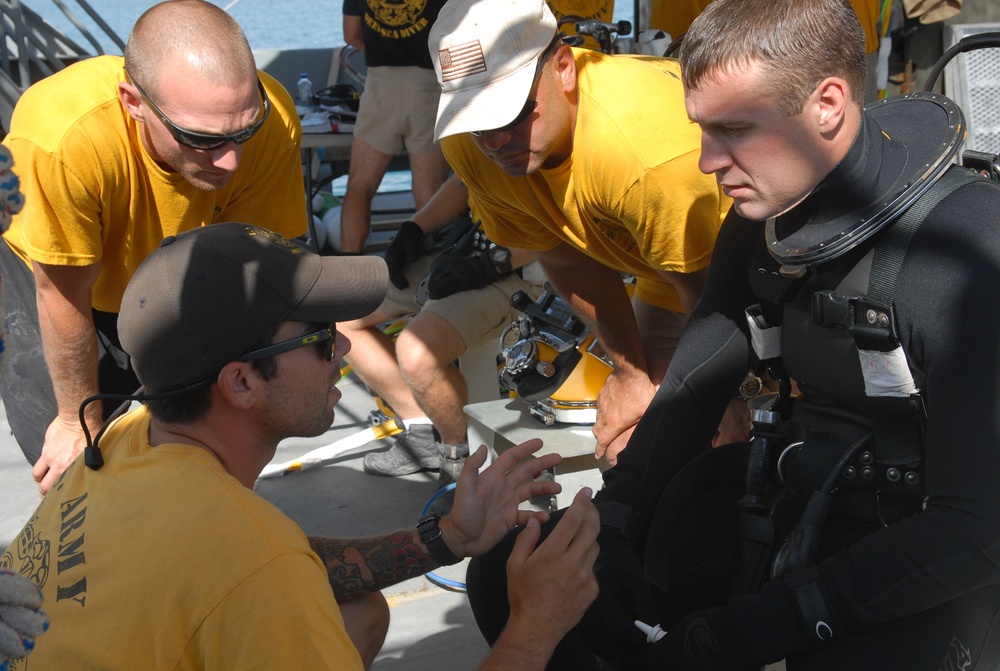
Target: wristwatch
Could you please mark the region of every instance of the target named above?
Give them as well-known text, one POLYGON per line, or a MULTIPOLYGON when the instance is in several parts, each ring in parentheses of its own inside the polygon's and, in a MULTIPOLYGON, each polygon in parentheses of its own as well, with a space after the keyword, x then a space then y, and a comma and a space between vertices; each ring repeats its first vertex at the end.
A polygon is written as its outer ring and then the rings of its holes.
POLYGON ((459 563, 462 559, 453 554, 445 542, 439 524, 440 516, 436 514, 429 514, 420 518, 416 527, 421 540, 427 547, 433 560, 440 565, 451 565, 459 563))
POLYGON ((512 272, 511 254, 508 248, 498 245, 493 245, 488 252, 490 261, 498 274, 502 277, 508 277, 512 272))
POLYGON ((744 379, 740 384, 736 395, 738 399, 746 401, 752 400, 762 392, 763 388, 763 381, 759 376, 755 375, 753 371, 749 371, 744 379))

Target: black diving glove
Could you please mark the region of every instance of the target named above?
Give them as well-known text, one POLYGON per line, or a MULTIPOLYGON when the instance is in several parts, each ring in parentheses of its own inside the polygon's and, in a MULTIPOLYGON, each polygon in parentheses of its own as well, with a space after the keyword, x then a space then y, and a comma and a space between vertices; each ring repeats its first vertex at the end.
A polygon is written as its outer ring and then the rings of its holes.
POLYGON ((403 271, 408 264, 417 260, 422 254, 422 245, 424 234, 419 225, 412 221, 404 221, 400 226, 396 234, 386 249, 384 257, 389 273, 389 279, 396 288, 402 290, 409 285, 403 271))
POLYGON ((494 266, 488 254, 468 254, 453 248, 441 253, 434 261, 428 274, 428 296, 432 299, 440 299, 462 291, 480 289, 505 277, 494 266))
POLYGON ((649 648, 645 635, 633 624, 637 620, 654 625, 656 618, 650 585, 638 555, 624 534, 617 527, 603 526, 598 537, 600 550, 594 568, 599 585, 599 594, 576 628, 593 652, 608 661, 634 660, 646 654, 649 648))
POLYGON ((793 600, 782 578, 767 582, 757 593, 734 597, 727 606, 697 611, 667 629, 666 636, 649 646, 648 662, 654 667, 682 671, 708 670, 715 671, 743 671, 779 661, 792 652, 806 649, 808 644, 793 600))

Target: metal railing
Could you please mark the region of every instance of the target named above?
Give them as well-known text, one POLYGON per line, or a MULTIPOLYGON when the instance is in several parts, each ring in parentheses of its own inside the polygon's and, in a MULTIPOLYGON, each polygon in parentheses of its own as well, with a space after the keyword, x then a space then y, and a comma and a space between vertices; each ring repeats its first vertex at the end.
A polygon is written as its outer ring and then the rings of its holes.
POLYGON ((50 24, 19 0, 0 0, 0 29, 2 36, 0 43, 0 120, 6 128, 15 103, 23 92, 33 83, 79 60, 104 53, 100 43, 82 20, 85 16, 115 44, 124 50, 124 42, 85 0, 76 0, 70 4, 62 0, 51 0, 89 44, 89 48, 82 47, 50 24))

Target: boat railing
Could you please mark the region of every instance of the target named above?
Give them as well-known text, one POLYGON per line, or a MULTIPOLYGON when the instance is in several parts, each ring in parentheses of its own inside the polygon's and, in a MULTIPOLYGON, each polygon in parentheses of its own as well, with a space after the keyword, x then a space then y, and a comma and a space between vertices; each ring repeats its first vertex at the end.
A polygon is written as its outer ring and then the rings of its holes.
POLYGON ((87 24, 85 18, 113 43, 124 51, 124 42, 93 8, 84 0, 51 0, 90 45, 83 47, 18 0, 0 0, 0 28, 3 38, 0 42, 0 118, 6 127, 15 103, 22 93, 33 83, 79 60, 104 53, 101 43, 87 24))

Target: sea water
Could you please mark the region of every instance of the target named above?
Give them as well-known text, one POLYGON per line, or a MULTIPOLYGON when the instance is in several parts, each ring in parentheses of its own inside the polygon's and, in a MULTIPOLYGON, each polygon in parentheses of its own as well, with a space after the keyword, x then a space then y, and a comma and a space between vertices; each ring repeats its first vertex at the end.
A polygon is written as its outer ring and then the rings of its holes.
MULTIPOLYGON (((212 0, 214 4, 224 8, 240 23, 253 49, 300 48, 322 48, 344 44, 342 28, 342 0, 212 0)), ((89 0, 89 4, 117 34, 124 43, 137 17, 157 2, 147 0, 89 0)), ((30 8, 83 46, 89 45, 52 0, 21 0, 30 8)), ((120 49, 112 40, 105 38, 86 16, 75 1, 64 0, 64 4, 72 10, 92 33, 107 53, 120 53, 120 49)))

